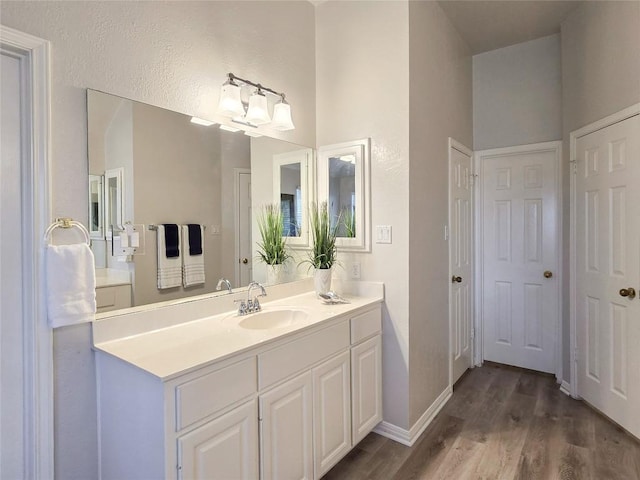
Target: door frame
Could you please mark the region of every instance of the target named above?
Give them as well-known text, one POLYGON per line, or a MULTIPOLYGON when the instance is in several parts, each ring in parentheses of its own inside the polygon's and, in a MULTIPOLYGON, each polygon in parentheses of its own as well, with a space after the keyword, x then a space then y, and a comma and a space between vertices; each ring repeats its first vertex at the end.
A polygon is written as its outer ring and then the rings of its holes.
MULTIPOLYGON (((474 335, 475 329, 475 305, 476 289, 475 284, 476 256, 475 242, 473 240, 475 237, 475 216, 473 212, 476 210, 475 185, 475 157, 473 151, 461 143, 448 136, 448 228, 447 232, 449 272, 449 279, 451 276, 451 259, 452 255, 450 242, 451 222, 451 166, 452 158, 451 151, 454 149, 465 155, 470 156, 470 169, 472 176, 470 183, 472 188, 470 209, 471 215, 471 239, 472 243, 471 248, 471 270, 472 268, 471 280, 473 284, 470 290, 471 297, 470 313, 471 329, 470 350, 470 369, 476 364, 475 359, 476 352, 474 335)), ((452 336, 453 325, 451 315, 452 293, 452 284, 449 280, 448 294, 449 308, 449 386, 453 388, 453 365, 452 336)))
MULTIPOLYGON (((556 230, 558 234, 556 241, 557 257, 557 271, 558 285, 563 286, 562 260, 563 256, 563 234, 562 230, 563 220, 562 195, 563 189, 562 166, 562 140, 497 148, 478 151, 474 152, 474 174, 477 184, 475 191, 475 214, 475 252, 483 252, 483 224, 482 220, 484 215, 483 202, 483 183, 480 177, 482 163, 485 158, 499 157, 537 152, 554 152, 556 159, 557 178, 556 203, 558 209, 556 230)), ((474 340, 475 364, 479 366, 484 362, 483 337, 483 320, 482 316, 483 308, 483 268, 482 255, 476 255, 475 260, 475 278, 476 286, 475 291, 474 322, 475 336, 474 340)), ((558 383, 562 382, 563 376, 562 324, 563 300, 562 293, 558 293, 558 311, 556 327, 556 367, 555 375, 558 383)))
POLYGON ((22 235, 25 240, 25 255, 22 261, 23 275, 23 320, 24 362, 25 422, 24 466, 27 478, 54 478, 54 453, 53 334, 47 322, 45 277, 44 272, 44 233, 51 220, 50 157, 50 42, 0 24, 0 42, 3 47, 22 57, 26 68, 23 89, 29 94, 25 107, 26 116, 25 129, 30 137, 23 140, 29 161, 22 164, 22 204, 25 213, 22 225, 22 235))
POLYGON ((596 121, 570 133, 570 250, 570 357, 570 383, 569 390, 572 398, 580 398, 578 393, 577 364, 578 349, 577 340, 577 320, 576 316, 577 298, 577 289, 576 284, 577 278, 576 239, 577 189, 576 181, 577 165, 576 151, 578 139, 585 136, 640 114, 640 102, 613 114, 596 121))
POLYGON ((239 237, 240 221, 240 211, 239 207, 240 203, 240 174, 251 174, 251 168, 242 168, 238 167, 233 169, 234 175, 234 240, 235 262, 235 280, 240 288, 245 285, 240 285, 241 270, 240 261, 240 241, 239 237))

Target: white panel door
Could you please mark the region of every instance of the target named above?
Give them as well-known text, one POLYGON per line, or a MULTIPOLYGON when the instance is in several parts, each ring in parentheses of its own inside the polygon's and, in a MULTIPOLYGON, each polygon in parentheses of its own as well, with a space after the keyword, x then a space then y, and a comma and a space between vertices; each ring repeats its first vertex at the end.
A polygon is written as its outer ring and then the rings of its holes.
POLYGON ((244 480, 253 480, 258 478, 259 471, 258 454, 258 422, 256 401, 253 400, 178 438, 178 446, 179 478, 186 480, 227 480, 231 479, 244 480))
POLYGON ((23 383, 24 364, 23 359, 23 292, 22 259, 23 255, 21 191, 22 180, 21 173, 22 152, 21 111, 21 98, 25 97, 21 89, 21 60, 3 50, 1 56, 1 76, 0 173, 0 394, 0 478, 25 478, 24 461, 25 434, 23 425, 26 421, 24 409, 25 401, 23 383))
POLYGON ((640 116, 636 116, 577 139, 576 144, 576 305, 578 394, 594 406, 635 435, 640 437, 640 303, 638 296, 640 289, 640 116))
POLYGON ((557 279, 559 261, 558 254, 558 175, 560 156, 560 142, 499 149, 480 153, 482 190, 482 267, 483 271, 482 300, 483 346, 484 359, 497 362, 550 373, 556 371, 557 339, 559 328, 559 304, 560 286, 557 279))
POLYGON ((271 390, 260 397, 261 475, 261 480, 309 480, 313 479, 312 394, 312 375, 309 371, 271 390))
POLYGON ((468 149, 456 145, 450 140, 449 155, 449 223, 450 227, 449 246, 450 269, 451 279, 449 312, 450 318, 450 351, 452 366, 452 384, 456 382, 460 377, 472 364, 472 338, 473 262, 472 251, 473 231, 472 208, 473 182, 471 160, 471 153, 468 149))
POLYGON ((313 394, 314 464, 315 478, 320 478, 351 449, 351 397, 350 374, 350 353, 347 351, 313 369, 313 394))
POLYGON ((252 215, 251 202, 251 173, 247 171, 238 172, 237 183, 237 197, 238 212, 236 237, 238 244, 238 264, 235 287, 239 287, 247 285, 252 281, 252 248, 251 241, 252 237, 251 230, 252 215))

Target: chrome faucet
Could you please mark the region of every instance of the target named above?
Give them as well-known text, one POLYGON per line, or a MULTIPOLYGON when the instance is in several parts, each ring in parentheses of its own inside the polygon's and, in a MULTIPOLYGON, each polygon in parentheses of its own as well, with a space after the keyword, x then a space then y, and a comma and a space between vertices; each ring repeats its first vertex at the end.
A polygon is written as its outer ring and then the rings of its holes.
POLYGON ((263 285, 257 282, 253 281, 248 285, 247 296, 247 301, 246 303, 247 313, 257 312, 261 310, 261 306, 259 302, 258 297, 262 297, 267 296, 266 290, 263 285), (257 288, 261 289, 259 294, 253 297, 251 296, 252 290, 257 288))
POLYGON ((224 284, 227 289, 229 294, 233 293, 232 292, 232 288, 229 280, 223 277, 221 278, 220 278, 217 284, 216 290, 221 290, 223 285, 224 284))

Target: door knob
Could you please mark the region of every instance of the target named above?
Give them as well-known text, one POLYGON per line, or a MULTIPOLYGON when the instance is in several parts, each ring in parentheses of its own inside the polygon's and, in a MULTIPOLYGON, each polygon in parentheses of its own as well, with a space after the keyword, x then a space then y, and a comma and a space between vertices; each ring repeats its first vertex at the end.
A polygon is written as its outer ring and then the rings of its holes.
POLYGON ((636 292, 634 288, 630 287, 628 288, 624 288, 619 291, 619 294, 623 297, 629 297, 629 299, 631 299, 635 298, 636 294, 636 292))
POLYGON ((452 283, 461 283, 462 281, 462 277, 453 275, 455 276, 452 276, 452 283))
POLYGON ((242 261, 243 264, 248 264, 248 260, 247 258, 243 258, 242 261))
POLYGON ((550 271, 548 270, 544 272, 543 275, 546 278, 551 278, 553 275, 554 274, 550 271))

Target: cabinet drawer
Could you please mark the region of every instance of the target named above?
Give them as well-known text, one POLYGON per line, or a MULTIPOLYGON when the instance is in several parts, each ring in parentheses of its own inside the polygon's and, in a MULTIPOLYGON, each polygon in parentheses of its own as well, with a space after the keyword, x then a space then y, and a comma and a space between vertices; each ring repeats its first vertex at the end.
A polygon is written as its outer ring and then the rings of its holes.
POLYGON ((377 333, 381 332, 381 309, 378 307, 351 318, 350 324, 351 330, 351 344, 355 344, 377 333))
POLYGON ((312 365, 333 354, 349 347, 349 323, 345 321, 338 324, 263 353, 258 356, 259 386, 261 390, 300 371, 307 369, 312 365))
POLYGON ((96 288, 96 301, 97 313, 100 313, 112 310, 131 307, 131 286, 127 284, 128 285, 123 285, 103 287, 96 288))
POLYGON ((256 358, 252 357, 222 369, 215 371, 179 385, 175 388, 176 402, 176 432, 256 392, 257 386, 256 358))

